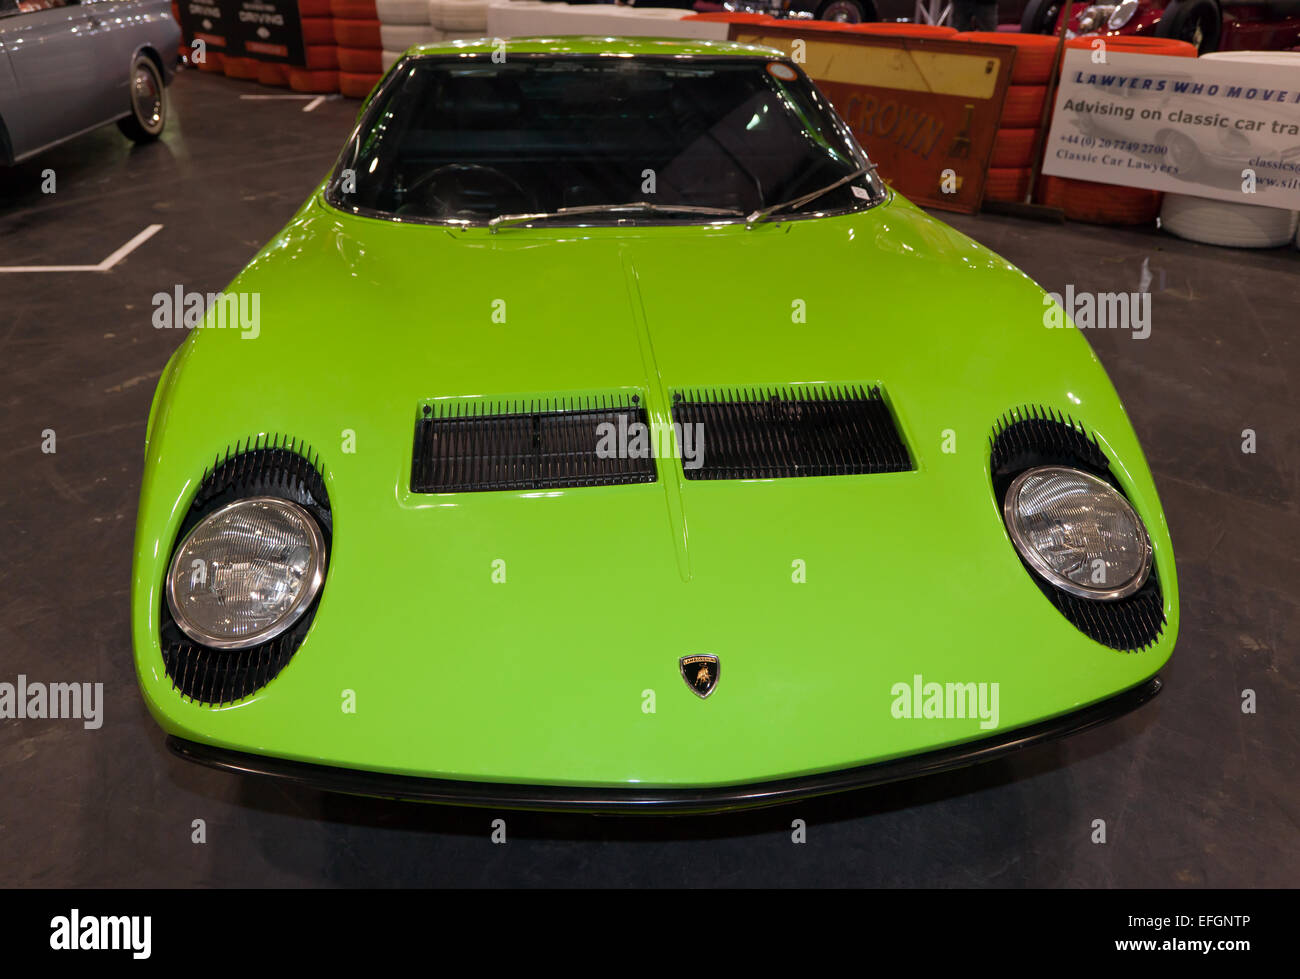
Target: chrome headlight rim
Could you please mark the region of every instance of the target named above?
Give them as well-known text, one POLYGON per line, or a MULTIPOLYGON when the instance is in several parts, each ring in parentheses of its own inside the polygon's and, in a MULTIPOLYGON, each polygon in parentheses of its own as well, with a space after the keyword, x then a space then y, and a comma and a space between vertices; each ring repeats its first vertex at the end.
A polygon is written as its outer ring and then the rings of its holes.
POLYGON ((1139 0, 1121 0, 1108 17, 1106 22, 1109 29, 1118 30, 1127 25, 1137 13, 1140 7, 1139 0))
POLYGON ((1017 553, 1043 581, 1052 587, 1075 597, 1102 602, 1114 601, 1128 597, 1140 591, 1150 579, 1154 565, 1154 554, 1149 533, 1133 505, 1116 486, 1093 473, 1075 467, 1057 464, 1032 467, 1017 474, 1007 489, 1002 506, 1004 524, 1017 553), (1025 538, 1016 519, 1016 506, 1020 489, 1029 478, 1055 472, 1076 477, 1094 485, 1098 490, 1113 495, 1131 515, 1140 535, 1141 562, 1139 571, 1126 583, 1116 588, 1096 588, 1082 585, 1061 574, 1047 563, 1025 538))
POLYGON ((319 596, 324 584, 327 560, 327 547, 324 535, 317 521, 307 509, 294 501, 271 495, 245 496, 204 514, 176 544, 167 572, 165 592, 169 612, 174 623, 189 638, 200 645, 217 651, 240 651, 263 645, 287 632, 300 622, 319 596), (204 525, 236 509, 254 504, 269 504, 282 507, 300 519, 308 534, 312 558, 312 566, 305 586, 291 607, 272 625, 243 637, 228 639, 208 633, 188 620, 179 605, 175 591, 178 570, 186 545, 204 525))

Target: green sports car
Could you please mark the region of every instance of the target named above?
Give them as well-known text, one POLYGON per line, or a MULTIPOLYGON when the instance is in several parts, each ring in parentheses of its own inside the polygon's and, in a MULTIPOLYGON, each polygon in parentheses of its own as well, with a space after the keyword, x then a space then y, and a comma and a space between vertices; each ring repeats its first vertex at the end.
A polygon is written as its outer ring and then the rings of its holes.
POLYGON ((487 806, 608 812, 694 812, 771 804, 965 765, 1102 722, 1153 697, 1178 632, 1177 583, 1169 535, 1149 469, 1112 385, 1083 337, 1025 274, 889 190, 817 87, 781 52, 729 43, 562 38, 446 43, 409 50, 371 95, 332 173, 224 293, 185 311, 189 335, 164 370, 150 414, 133 571, 133 639, 141 691, 176 754, 207 765, 364 795, 487 806))

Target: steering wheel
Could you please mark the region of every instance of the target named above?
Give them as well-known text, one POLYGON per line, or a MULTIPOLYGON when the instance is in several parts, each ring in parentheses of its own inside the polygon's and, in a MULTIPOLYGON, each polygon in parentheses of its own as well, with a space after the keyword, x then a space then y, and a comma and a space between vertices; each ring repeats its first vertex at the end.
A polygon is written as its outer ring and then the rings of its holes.
POLYGON ((407 202, 403 209, 415 202, 426 216, 448 218, 483 217, 486 209, 498 214, 531 210, 534 199, 517 181, 495 167, 479 164, 453 163, 438 167, 422 175, 407 188, 407 202), (518 202, 518 206, 502 206, 501 198, 508 200, 512 195, 518 202), (482 211, 471 205, 479 201, 486 205, 482 211))

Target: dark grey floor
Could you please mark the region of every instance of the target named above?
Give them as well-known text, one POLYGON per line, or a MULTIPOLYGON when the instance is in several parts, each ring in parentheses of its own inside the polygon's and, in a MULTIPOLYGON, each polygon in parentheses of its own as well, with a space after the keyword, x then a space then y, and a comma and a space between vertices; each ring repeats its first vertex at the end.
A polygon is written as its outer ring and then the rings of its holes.
POLYGON ((1053 290, 1134 291, 1149 273, 1156 314, 1152 336, 1140 342, 1121 332, 1089 335, 1131 413, 1163 496, 1179 563, 1184 624, 1164 693, 1151 706, 1104 729, 977 769, 768 812, 678 821, 507 814, 509 844, 489 843, 490 813, 326 796, 223 775, 172 759, 137 694, 129 645, 127 594, 144 425, 155 382, 178 337, 149 326, 150 296, 161 289, 219 290, 286 220, 329 165, 351 124, 356 102, 241 102, 237 95, 266 89, 190 72, 172 88, 173 124, 163 144, 133 151, 113 128, 92 134, 0 177, 0 264, 95 264, 151 222, 165 228, 110 273, 0 275, 0 549, 0 679, 97 680, 106 683, 106 723, 98 732, 56 721, 0 721, 0 885, 417 884, 1243 886, 1300 884, 1300 662, 1296 655, 1300 528, 1296 510, 1300 404, 1300 252, 1234 253, 1157 234, 981 216, 951 219, 1053 290), (39 173, 48 166, 57 172, 57 194, 40 195, 39 173), (808 822, 808 843, 792 845, 789 826, 796 817, 808 822), (1239 705, 1245 687, 1258 691, 1258 713, 1244 716, 1239 705), (1258 454, 1239 451, 1243 428, 1258 432, 1258 454), (207 844, 191 843, 191 820, 207 822, 207 844), (57 431, 56 455, 38 449, 45 428, 57 431), (1107 844, 1089 842, 1095 818, 1108 824, 1107 844))

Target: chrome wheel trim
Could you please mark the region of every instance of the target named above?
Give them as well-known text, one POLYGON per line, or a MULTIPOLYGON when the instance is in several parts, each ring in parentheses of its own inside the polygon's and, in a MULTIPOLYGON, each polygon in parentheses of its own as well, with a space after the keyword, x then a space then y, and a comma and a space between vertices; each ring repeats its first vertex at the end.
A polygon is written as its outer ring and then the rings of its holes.
POLYGON ((855 5, 844 0, 834 0, 824 10, 823 19, 830 22, 853 23, 861 22, 859 11, 855 5))
POLYGON ((138 123, 152 134, 161 130, 164 122, 164 111, 162 90, 155 70, 141 62, 135 65, 132 75, 132 107, 138 123))

